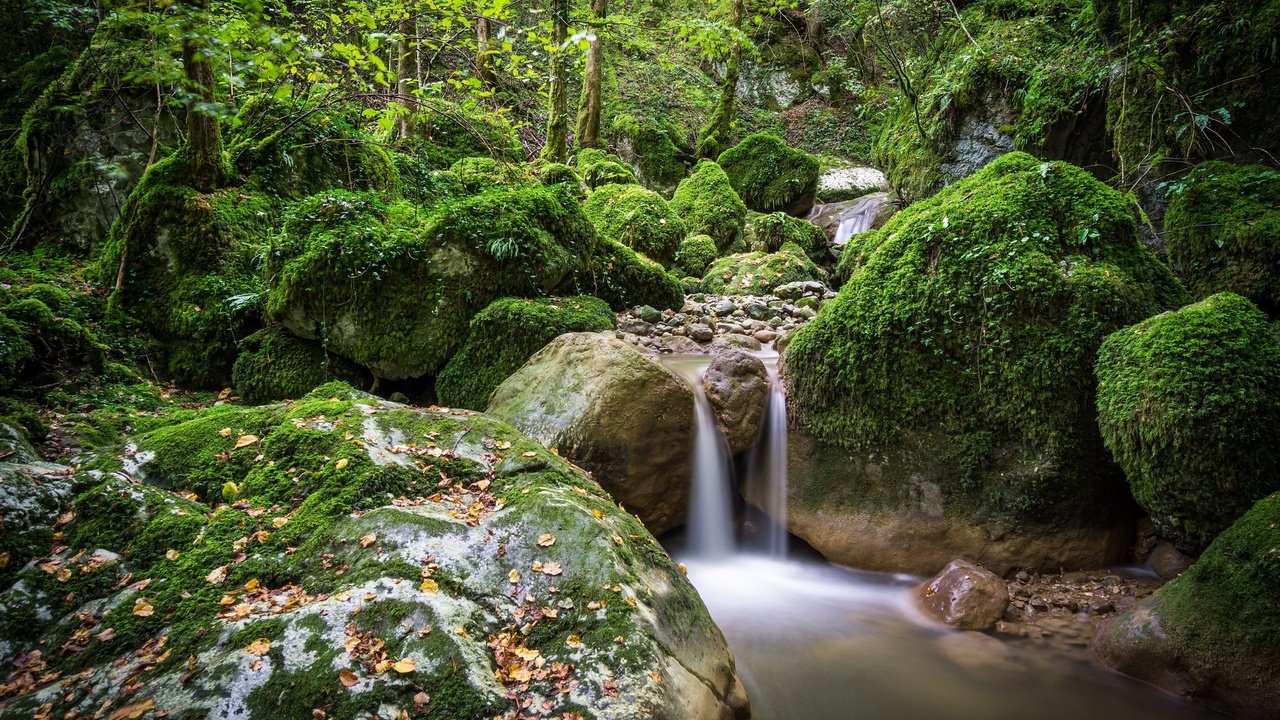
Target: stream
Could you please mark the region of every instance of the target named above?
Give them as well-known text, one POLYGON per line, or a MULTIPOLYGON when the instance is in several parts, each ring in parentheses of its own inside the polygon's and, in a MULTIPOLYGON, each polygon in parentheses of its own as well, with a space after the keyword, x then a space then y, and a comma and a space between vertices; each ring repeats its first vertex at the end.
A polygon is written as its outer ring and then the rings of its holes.
MULTIPOLYGON (((1070 650, 990 633, 954 630, 925 616, 914 604, 913 590, 924 578, 862 571, 831 565, 798 549, 788 552, 785 532, 756 517, 750 540, 735 540, 732 464, 699 381, 709 356, 666 356, 663 362, 694 385, 698 405, 693 486, 689 528, 684 536, 664 539, 676 558, 687 565, 689 576, 735 654, 737 669, 747 689, 754 720, 844 720, 852 718, 1015 720, 1024 718, 1173 719, 1208 718, 1216 715, 1094 664, 1083 647, 1070 650)), ((777 353, 753 353, 764 361, 774 388, 757 447, 747 453, 743 480, 756 503, 785 518, 785 402, 776 373, 777 353)))

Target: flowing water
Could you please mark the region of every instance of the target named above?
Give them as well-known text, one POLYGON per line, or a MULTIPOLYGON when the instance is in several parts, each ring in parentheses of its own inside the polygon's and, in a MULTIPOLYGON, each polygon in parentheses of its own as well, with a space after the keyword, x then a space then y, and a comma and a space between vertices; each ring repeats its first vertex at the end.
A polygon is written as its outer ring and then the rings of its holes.
POLYGON ((845 246, 853 235, 865 232, 870 229, 881 208, 888 199, 887 193, 871 193, 860 198, 848 209, 842 215, 833 241, 836 246, 845 246))
POLYGON ((777 521, 739 547, 734 545, 733 468, 701 385, 701 375, 710 360, 704 356, 669 356, 665 362, 694 385, 698 402, 695 470, 689 534, 670 542, 735 654, 738 671, 747 689, 755 720, 844 720, 857 718, 905 720, 1150 719, 1188 720, 1215 716, 1156 690, 1094 665, 1082 649, 1073 651, 983 633, 952 630, 925 617, 913 603, 913 590, 922 578, 857 571, 786 553, 785 514, 786 442, 785 397, 776 375, 777 353, 762 352, 773 385, 768 416, 757 447, 747 453, 745 480, 751 504, 769 511, 777 521))

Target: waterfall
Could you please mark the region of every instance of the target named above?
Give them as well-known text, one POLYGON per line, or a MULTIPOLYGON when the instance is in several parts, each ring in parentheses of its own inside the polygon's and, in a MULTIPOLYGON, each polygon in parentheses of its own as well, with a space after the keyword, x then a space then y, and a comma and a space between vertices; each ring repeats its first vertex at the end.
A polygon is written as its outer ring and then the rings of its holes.
POLYGON ((886 201, 888 197, 886 193, 871 193, 860 198, 841 214, 839 223, 833 243, 838 246, 843 246, 847 244, 853 235, 865 232, 870 229, 880 209, 886 201))
POLYGON ((787 550, 787 420, 785 391, 777 370, 776 353, 772 358, 762 357, 768 369, 771 390, 763 426, 759 437, 749 456, 747 498, 764 513, 763 524, 757 543, 770 557, 785 558, 787 550))
POLYGON ((688 539, 690 552, 695 556, 718 557, 729 555, 734 549, 732 478, 727 444, 717 427, 713 411, 702 385, 702 374, 709 363, 709 357, 700 356, 677 364, 677 371, 691 384, 695 397, 696 425, 694 443, 688 539))

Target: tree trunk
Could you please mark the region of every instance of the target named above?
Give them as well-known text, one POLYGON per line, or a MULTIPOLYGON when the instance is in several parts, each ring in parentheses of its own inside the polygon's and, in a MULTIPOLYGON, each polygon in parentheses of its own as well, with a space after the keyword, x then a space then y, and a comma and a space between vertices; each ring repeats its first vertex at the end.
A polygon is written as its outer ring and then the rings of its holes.
POLYGON ((416 47, 416 21, 411 11, 399 22, 398 33, 401 38, 398 50, 397 67, 397 98, 402 107, 402 111, 398 118, 397 135, 401 138, 410 137, 414 131, 414 109, 412 101, 412 93, 417 81, 418 75, 416 47))
MULTIPOLYGON (((213 68, 197 35, 189 31, 182 47, 182 61, 189 97, 186 110, 187 140, 189 149, 190 177, 191 186, 202 192, 209 192, 226 184, 227 172, 222 150, 222 143, 218 121, 207 109, 215 102, 215 80, 213 68)), ((208 8, 208 0, 200 0, 191 10, 200 14, 208 8)), ((192 26, 198 25, 202 18, 192 18, 192 26)))
MULTIPOLYGON (((700 157, 713 159, 729 146, 732 136, 742 55, 742 44, 735 39, 732 45, 720 96, 716 107, 707 123, 700 132, 697 153, 700 157)), ((744 12, 742 0, 732 0, 731 24, 740 29, 744 12)))
POLYGON ((553 0, 553 41, 555 48, 551 61, 550 105, 547 128, 547 139, 541 153, 541 158, 548 162, 564 163, 567 155, 566 137, 568 130, 568 122, 566 110, 567 51, 564 47, 567 37, 569 6, 569 0, 553 0))
POLYGON ((592 0, 591 5, 593 26, 595 26, 595 38, 588 51, 585 72, 583 94, 580 106, 575 140, 578 146, 584 148, 595 148, 599 146, 599 132, 602 107, 601 93, 602 89, 604 22, 607 11, 607 0, 592 0))
POLYGON ((490 27, 489 19, 483 16, 476 19, 476 40, 477 44, 476 57, 476 77, 486 87, 491 87, 494 81, 494 76, 489 57, 490 27))

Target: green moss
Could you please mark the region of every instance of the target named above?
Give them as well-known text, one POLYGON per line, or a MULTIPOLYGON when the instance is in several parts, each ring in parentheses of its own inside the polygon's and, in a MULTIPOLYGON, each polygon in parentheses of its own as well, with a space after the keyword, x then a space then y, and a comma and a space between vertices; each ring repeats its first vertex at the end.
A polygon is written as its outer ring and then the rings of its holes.
POLYGON ((577 169, 584 184, 590 189, 594 189, 610 184, 635 184, 637 180, 631 168, 614 155, 590 148, 584 148, 577 153, 576 160, 577 169))
POLYGON ((789 147, 783 140, 770 134, 758 133, 749 136, 719 156, 718 163, 728 177, 731 185, 748 208, 761 212, 785 211, 795 213, 803 213, 812 205, 818 183, 819 167, 817 159, 803 151, 789 147))
POLYGON ((776 253, 755 252, 731 255, 718 259, 706 269, 702 285, 702 291, 713 294, 740 295, 769 295, 779 286, 792 282, 806 280, 825 280, 827 274, 809 260, 803 249, 793 244, 784 244, 776 253))
POLYGON ((682 240, 675 256, 675 267, 687 275, 697 278, 702 276, 710 265, 719 257, 719 251, 713 238, 707 235, 693 235, 682 240))
POLYGON ((1118 328, 1186 301, 1186 294, 1168 270, 1139 241, 1133 219, 1122 197, 1079 168, 1063 163, 1042 163, 1023 153, 1011 153, 942 192, 903 211, 862 243, 862 260, 840 292, 791 342, 784 357, 795 415, 802 428, 822 440, 846 448, 890 454, 913 433, 934 434, 962 471, 943 488, 944 501, 996 520, 1060 522, 1089 515, 1101 503, 1118 502, 1118 473, 1107 461, 1093 418, 1093 362, 1103 338, 1118 328))
POLYGON ((724 171, 715 162, 703 161, 698 164, 691 175, 680 183, 671 199, 670 207, 684 220, 690 234, 703 234, 711 236, 720 251, 726 250, 734 244, 741 235, 747 210, 724 171))
POLYGON ((503 186, 529 184, 532 180, 523 166, 502 162, 486 157, 469 157, 460 159, 449 168, 450 172, 460 183, 465 193, 476 193, 503 186))
POLYGON ((354 384, 360 384, 365 378, 365 373, 358 367, 338 356, 326 352, 319 343, 300 339, 281 329, 273 327, 262 330, 241 341, 239 354, 232 369, 232 383, 244 401, 255 404, 302 396, 316 387, 331 380, 339 379, 354 384))
POLYGON ((1280 313, 1280 172, 1260 165, 1240 166, 1218 161, 1200 164, 1186 177, 1171 186, 1169 206, 1165 219, 1165 238, 1171 264, 1195 297, 1202 298, 1219 291, 1230 291, 1247 297, 1274 318, 1280 313))
POLYGON ((458 177, 447 170, 437 170, 419 156, 397 151, 390 151, 390 156, 399 180, 398 189, 400 198, 425 207, 430 207, 450 198, 460 195, 464 192, 458 177))
POLYGON ((684 305, 684 294, 681 284, 664 270, 662 266, 620 243, 604 238, 599 238, 590 266, 575 280, 578 293, 591 295, 605 300, 613 310, 620 311, 641 305, 649 305, 659 309, 678 309, 684 305))
POLYGON ((1274 390, 1280 385, 1280 345, 1263 314, 1247 300, 1235 294, 1221 293, 1172 313, 1162 314, 1110 335, 1100 349, 1097 363, 1099 425, 1107 446, 1126 473, 1135 498, 1148 511, 1160 532, 1186 552, 1197 553, 1258 499, 1280 488, 1280 399, 1274 390))
POLYGON ((511 117, 472 101, 456 104, 443 101, 435 101, 416 115, 414 125, 417 134, 405 143, 407 151, 425 159, 430 166, 441 170, 450 167, 460 159, 468 157, 489 157, 508 163, 519 162, 525 159, 525 153, 520 143, 511 117))
POLYGON ((634 156, 639 182, 649 188, 668 195, 688 173, 688 166, 681 158, 692 156, 692 151, 679 128, 670 123, 663 123, 630 115, 617 115, 612 120, 612 132, 624 138, 634 156))
POLYGON ((298 204, 288 214, 284 232, 273 244, 269 263, 275 283, 267 303, 267 314, 301 337, 320 339, 326 347, 390 379, 417 377, 435 372, 461 347, 471 317, 499 296, 537 297, 568 287, 590 259, 595 240, 594 231, 564 187, 536 187, 498 189, 444 203, 429 213, 407 202, 387 204, 372 196, 343 193, 322 194, 298 204))
POLYGON ((636 185, 610 184, 594 190, 582 205, 583 213, 594 223, 599 236, 625 245, 666 267, 671 265, 680 241, 686 234, 684 223, 658 194, 636 185))
POLYGON ((573 169, 561 163, 549 163, 537 169, 538 178, 544 185, 549 186, 560 184, 568 184, 576 189, 583 183, 578 173, 573 169))
POLYGON ((832 257, 828 247, 828 240, 823 230, 809 221, 780 212, 768 214, 755 214, 747 222, 745 239, 748 247, 753 250, 772 252, 789 243, 801 249, 810 260, 820 264, 829 263, 832 257))
POLYGON ((495 301, 473 318, 466 342, 436 379, 437 396, 442 404, 483 411, 493 390, 512 373, 518 369, 536 352, 556 337, 567 332, 601 331, 612 329, 615 323, 614 316, 604 301, 588 296, 563 298, 528 300, 505 298, 495 301))

